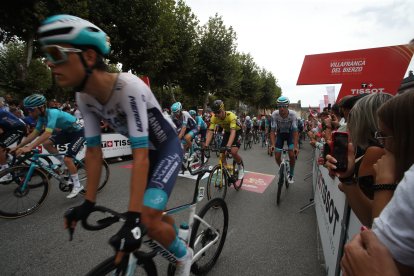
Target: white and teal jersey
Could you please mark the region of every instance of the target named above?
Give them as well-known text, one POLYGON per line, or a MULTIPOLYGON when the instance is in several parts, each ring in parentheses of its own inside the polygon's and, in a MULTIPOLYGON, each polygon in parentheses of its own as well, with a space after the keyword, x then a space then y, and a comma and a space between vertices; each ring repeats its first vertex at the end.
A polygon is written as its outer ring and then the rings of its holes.
POLYGON ((78 106, 83 116, 85 131, 85 135, 88 147, 101 145, 101 134, 100 121, 104 120, 117 132, 129 138, 131 144, 131 148, 147 148, 156 149, 164 144, 172 137, 177 137, 174 125, 172 121, 164 116, 158 102, 148 86, 142 80, 136 76, 128 73, 120 73, 114 86, 114 90, 108 102, 104 106, 93 97, 85 93, 77 93, 76 97, 78 106))
POLYGON ((272 131, 276 131, 279 133, 288 133, 299 130, 298 129, 297 120, 297 116, 295 111, 291 110, 288 110, 288 115, 285 119, 279 114, 279 110, 277 110, 272 113, 271 118, 271 127, 272 131))
POLYGON ((68 113, 58 109, 46 109, 46 116, 39 116, 35 129, 40 133, 45 125, 45 131, 52 133, 55 129, 59 129, 65 132, 75 132, 81 130, 82 126, 74 116, 68 113))

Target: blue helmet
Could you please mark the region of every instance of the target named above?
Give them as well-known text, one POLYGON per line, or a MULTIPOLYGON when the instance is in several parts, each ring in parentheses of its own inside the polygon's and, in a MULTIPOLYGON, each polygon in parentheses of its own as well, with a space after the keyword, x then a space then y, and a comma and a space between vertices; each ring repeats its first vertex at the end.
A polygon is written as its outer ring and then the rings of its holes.
POLYGON ((189 114, 192 116, 196 116, 197 114, 195 110, 189 110, 189 114))
POLYGON ((280 96, 277 100, 277 105, 289 105, 290 103, 290 102, 288 98, 284 96, 280 96))
POLYGON ((106 33, 101 30, 100 28, 88 21, 72 15, 61 14, 52 16, 44 20, 38 30, 39 40, 42 45, 47 45, 65 43, 77 46, 90 46, 103 55, 107 55, 110 51, 110 47, 109 38, 106 33))
POLYGON ((174 103, 171 107, 172 114, 173 113, 177 113, 181 111, 182 109, 182 104, 179 102, 174 103))
POLYGON ((39 94, 34 94, 27 97, 23 100, 23 103, 24 107, 29 108, 33 108, 41 106, 45 104, 46 103, 46 99, 43 95, 39 94))

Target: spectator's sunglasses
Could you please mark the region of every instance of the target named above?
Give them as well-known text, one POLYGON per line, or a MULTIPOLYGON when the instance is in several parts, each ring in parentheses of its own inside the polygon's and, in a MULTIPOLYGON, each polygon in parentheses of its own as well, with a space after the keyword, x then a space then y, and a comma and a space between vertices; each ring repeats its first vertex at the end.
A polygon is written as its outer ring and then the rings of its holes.
POLYGON ((282 105, 277 105, 277 108, 287 108, 290 106, 288 105, 284 104, 286 105, 280 104, 282 105))
POLYGON ((382 145, 386 144, 385 143, 385 139, 391 138, 394 136, 384 136, 384 134, 380 131, 376 131, 374 135, 374 138, 382 145))
POLYGON ((75 48, 66 48, 56 45, 48 45, 42 47, 42 51, 43 51, 48 61, 55 65, 60 64, 61 64, 67 61, 68 57, 69 56, 65 53, 78 53, 82 52, 82 50, 75 48))

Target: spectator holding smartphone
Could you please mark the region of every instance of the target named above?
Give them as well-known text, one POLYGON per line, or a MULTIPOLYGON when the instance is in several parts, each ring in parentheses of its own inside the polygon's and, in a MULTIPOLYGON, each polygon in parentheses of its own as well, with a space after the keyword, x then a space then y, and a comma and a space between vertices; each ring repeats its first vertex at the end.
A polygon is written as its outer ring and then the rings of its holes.
MULTIPOLYGON (((340 181, 339 189, 345 193, 349 204, 360 221, 365 225, 371 225, 373 218, 372 199, 373 201, 373 188, 375 177, 375 172, 373 166, 384 153, 383 146, 375 138, 375 133, 378 128, 378 120, 376 112, 380 106, 392 98, 392 94, 382 93, 378 93, 369 95, 358 100, 352 108, 349 114, 347 124, 351 142, 348 146, 348 169, 344 172, 335 172, 340 181), (355 157, 355 147, 359 147, 363 153, 361 156, 355 157)), ((331 155, 327 155, 327 166, 332 172, 336 170, 336 166, 337 160, 331 155)))

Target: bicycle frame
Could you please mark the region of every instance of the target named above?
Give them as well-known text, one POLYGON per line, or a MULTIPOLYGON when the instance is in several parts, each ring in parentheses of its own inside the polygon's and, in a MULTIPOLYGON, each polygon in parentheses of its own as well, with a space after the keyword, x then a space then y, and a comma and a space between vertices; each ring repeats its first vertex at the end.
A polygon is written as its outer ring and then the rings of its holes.
MULTIPOLYGON (((285 164, 284 169, 284 174, 283 174, 285 179, 283 180, 286 181, 287 181, 288 175, 289 170, 288 170, 290 167, 289 159, 287 158, 288 154, 287 155, 288 150, 287 149, 283 149, 282 152, 281 159, 281 163, 285 164)), ((280 165, 279 170, 281 167, 280 165)))
MULTIPOLYGON (((56 179, 60 182, 64 182, 65 181, 64 176, 57 173, 50 167, 46 165, 39 161, 40 157, 47 157, 52 156, 65 155, 64 153, 52 154, 41 154, 36 150, 34 150, 34 154, 31 160, 30 167, 29 165, 29 170, 21 187, 20 190, 23 191, 27 188, 28 181, 29 181, 33 173, 36 168, 41 168, 48 172, 50 174, 56 179)), ((75 163, 80 163, 82 162, 74 157, 71 158, 73 158, 75 163)))
MULTIPOLYGON (((178 206, 165 211, 163 215, 172 215, 183 211, 189 209, 190 211, 188 221, 189 228, 188 237, 190 238, 194 222, 194 218, 198 220, 204 225, 213 230, 216 235, 215 239, 211 241, 207 244, 199 251, 193 256, 192 263, 196 262, 207 250, 219 240, 220 234, 217 230, 204 220, 197 215, 196 212, 197 203, 204 198, 204 187, 199 187, 200 179, 201 181, 203 175, 199 174, 197 178, 192 202, 190 203, 178 206)), ((150 247, 156 254, 160 255, 169 262, 174 264, 177 262, 177 258, 155 240, 150 239, 142 242, 150 247)), ((135 270, 138 258, 134 254, 130 254, 128 264, 128 268, 127 275, 133 275, 135 270)), ((201 242, 199 237, 194 241, 194 244, 201 242)), ((187 243, 188 245, 189 241, 188 239, 187 243)))

